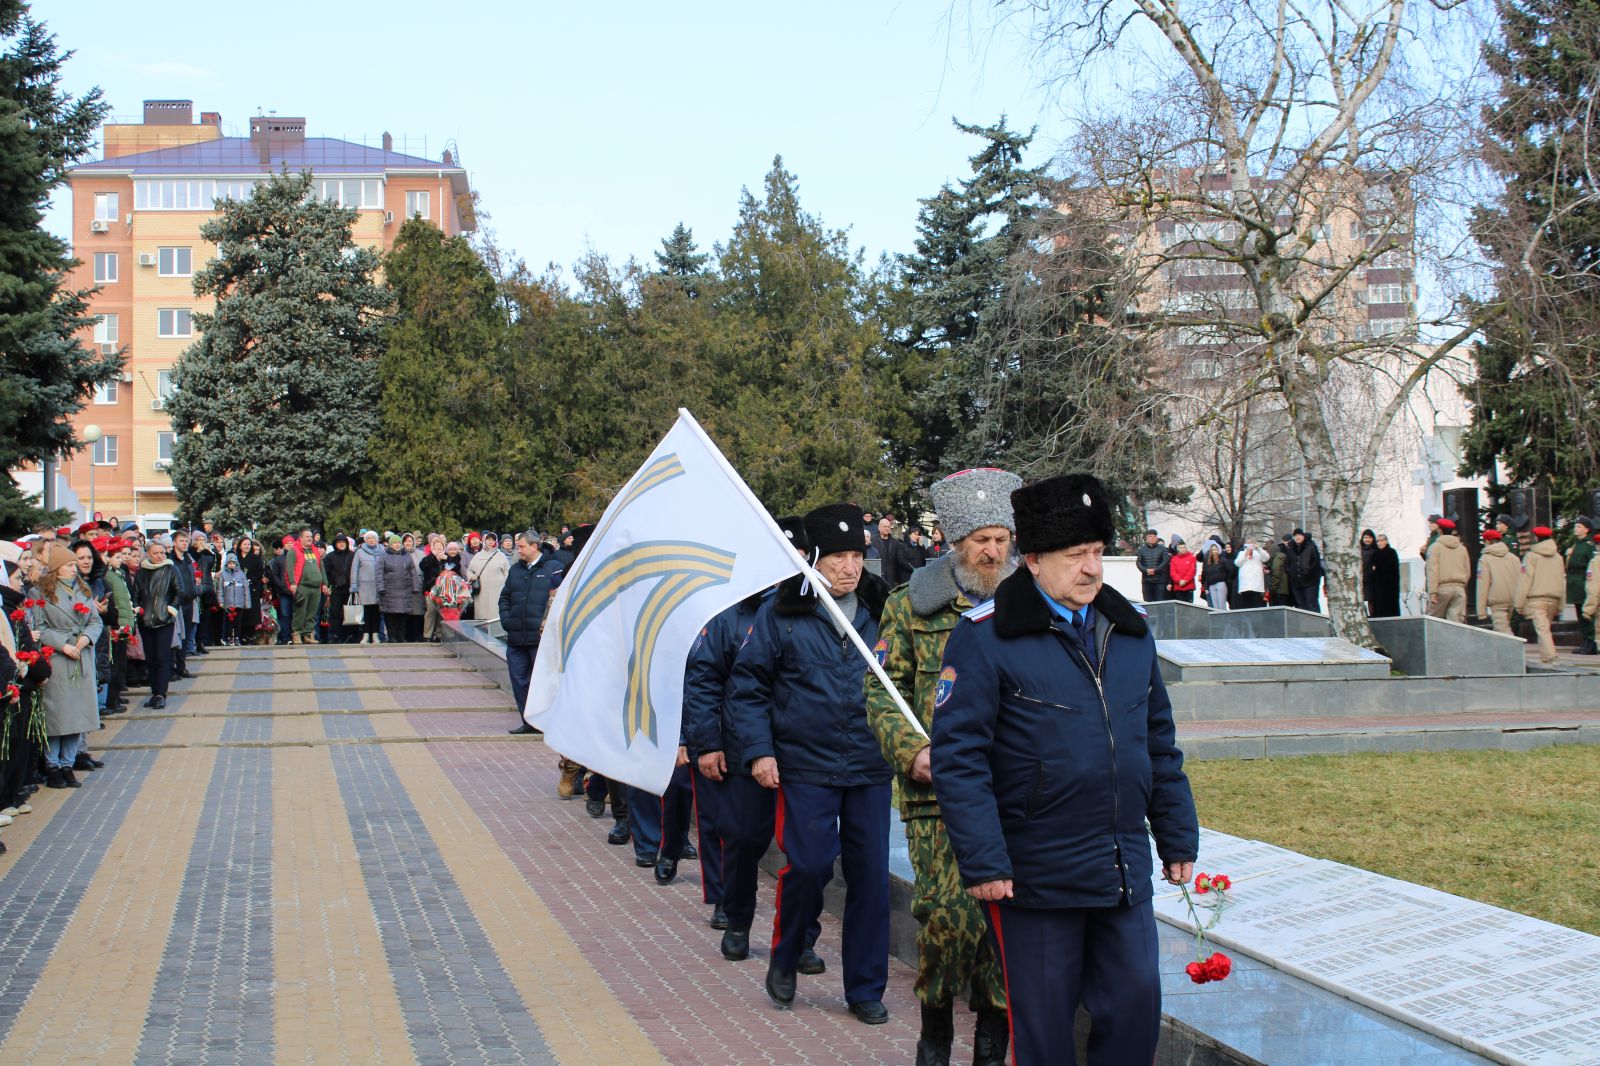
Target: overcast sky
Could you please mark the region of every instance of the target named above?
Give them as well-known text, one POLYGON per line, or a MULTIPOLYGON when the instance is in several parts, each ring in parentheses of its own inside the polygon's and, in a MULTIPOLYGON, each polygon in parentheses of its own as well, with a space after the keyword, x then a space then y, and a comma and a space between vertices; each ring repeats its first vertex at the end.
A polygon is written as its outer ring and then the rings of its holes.
MULTIPOLYGON (((114 0, 34 0, 33 11, 75 56, 65 74, 70 91, 101 86, 118 116, 136 121, 145 98, 187 98, 222 115, 225 132, 247 133, 249 116, 269 111, 307 118, 308 134, 376 140, 389 130, 397 145, 435 158, 452 139, 502 243, 535 266, 572 263, 588 246, 617 258, 647 257, 679 219, 690 225, 703 247, 727 238, 742 186, 757 189, 775 154, 799 177, 803 204, 873 257, 911 249, 918 199, 963 176, 977 141, 954 130, 950 118, 988 124, 1005 112, 1015 127, 1041 126, 1036 160, 1051 155, 1065 130, 1055 92, 1042 89, 1026 63, 1024 45, 1011 30, 970 24, 966 2, 817 0, 796 6, 742 2, 569 4, 399 0, 358 3, 203 4, 114 0)), ((60 203, 49 217, 50 228, 65 234, 68 220, 60 203)))

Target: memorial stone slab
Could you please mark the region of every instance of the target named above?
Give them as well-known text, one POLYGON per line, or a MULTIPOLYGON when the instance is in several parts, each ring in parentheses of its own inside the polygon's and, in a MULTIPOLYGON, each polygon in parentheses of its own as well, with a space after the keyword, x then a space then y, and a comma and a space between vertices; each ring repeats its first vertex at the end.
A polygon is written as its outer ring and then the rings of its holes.
POLYGON ((1526 642, 1521 639, 1443 619, 1423 617, 1369 619, 1374 636, 1392 658, 1397 669, 1410 676, 1454 677, 1461 676, 1520 676, 1526 673, 1526 642))
MULTIPOLYGON (((1227 873, 1233 882, 1230 905, 1207 935, 1220 947, 1241 952, 1493 1060, 1517 1066, 1593 1066, 1600 1063, 1600 938, 1443 892, 1254 841, 1203 832, 1199 869, 1227 873)), ((1162 920, 1192 930, 1183 897, 1157 877, 1155 908, 1162 920)))
POLYGON ((1240 610, 1214 611, 1210 614, 1210 636, 1215 639, 1322 637, 1332 637, 1331 623, 1325 615, 1289 607, 1264 607, 1240 610))
POLYGON ((1338 638, 1298 638, 1158 640, 1157 651, 1164 681, 1170 684, 1199 681, 1388 678, 1391 664, 1386 657, 1338 638))

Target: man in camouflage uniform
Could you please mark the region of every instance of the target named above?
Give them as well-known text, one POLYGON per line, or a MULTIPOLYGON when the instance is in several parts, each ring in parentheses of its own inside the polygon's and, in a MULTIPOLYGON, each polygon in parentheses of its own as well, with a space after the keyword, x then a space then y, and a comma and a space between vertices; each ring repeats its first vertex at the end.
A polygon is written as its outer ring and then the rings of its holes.
MULTIPOLYGON (((954 1000, 972 988, 972 1008, 978 1012, 974 1061, 977 1066, 1004 1063, 1009 1038, 1004 979, 988 939, 986 922, 979 904, 965 892, 933 790, 929 741, 907 722, 872 673, 867 674, 867 715, 888 762, 896 768, 909 853, 916 877, 913 913, 919 922, 917 992, 922 1014, 916 1066, 946 1066, 951 1058, 954 1000)), ((964 612, 989 598, 1001 580, 1014 569, 1011 552, 1013 522, 1010 495, 1022 479, 1000 470, 969 470, 950 476, 931 488, 932 499, 954 551, 913 572, 909 583, 892 592, 884 608, 876 651, 880 663, 930 733, 945 641, 964 612)))

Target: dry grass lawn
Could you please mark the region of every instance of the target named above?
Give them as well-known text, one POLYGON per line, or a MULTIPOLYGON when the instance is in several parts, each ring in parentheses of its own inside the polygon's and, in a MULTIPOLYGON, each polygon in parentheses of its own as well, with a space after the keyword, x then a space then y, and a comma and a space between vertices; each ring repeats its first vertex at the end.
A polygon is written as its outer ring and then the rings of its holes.
POLYGON ((1522 753, 1491 751, 1447 753, 1338 756, 1188 763, 1202 824, 1211 829, 1267 842, 1432 887, 1600 935, 1600 746, 1563 745, 1522 753))

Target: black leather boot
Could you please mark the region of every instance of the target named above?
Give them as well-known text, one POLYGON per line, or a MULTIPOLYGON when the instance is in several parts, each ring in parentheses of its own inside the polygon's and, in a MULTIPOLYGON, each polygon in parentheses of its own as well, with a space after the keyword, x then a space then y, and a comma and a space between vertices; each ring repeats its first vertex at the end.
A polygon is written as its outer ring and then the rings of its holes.
POLYGON ((979 1008, 974 1037, 974 1066, 1005 1066, 1010 1037, 1010 1026, 1008 1012, 991 1008, 979 1008))
POLYGON ((921 1003, 921 1030, 919 1036, 915 1066, 949 1066, 953 1040, 953 1004, 938 1006, 921 1003))

